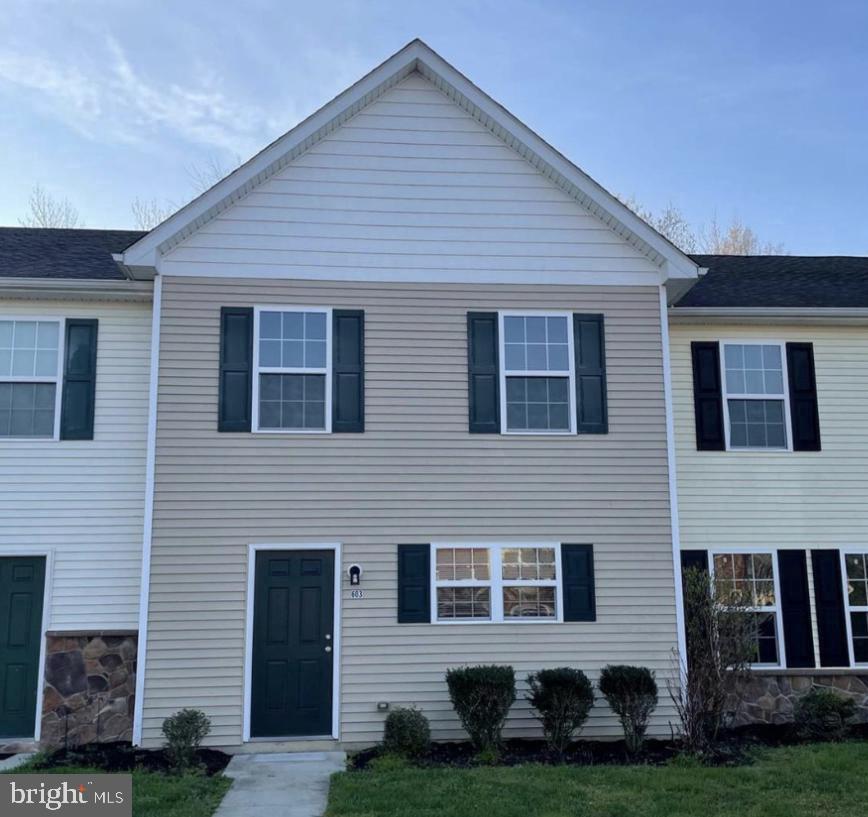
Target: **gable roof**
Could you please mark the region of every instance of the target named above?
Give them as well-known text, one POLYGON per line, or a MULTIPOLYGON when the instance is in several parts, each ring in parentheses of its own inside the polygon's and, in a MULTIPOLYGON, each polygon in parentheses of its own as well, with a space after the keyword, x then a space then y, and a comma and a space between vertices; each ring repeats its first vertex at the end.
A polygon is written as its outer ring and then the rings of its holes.
POLYGON ((0 227, 0 278, 99 280, 125 280, 124 274, 112 255, 120 253, 147 234, 140 231, 113 230, 0 227))
POLYGON ((868 257, 826 256, 741 256, 693 255, 694 262, 709 269, 675 305, 675 309, 684 308, 868 308, 868 257))
POLYGON ((155 228, 125 252, 124 263, 134 274, 149 277, 156 269, 159 257, 311 147, 413 72, 418 72, 496 136, 530 162, 536 169, 595 215, 604 223, 661 268, 661 280, 672 278, 694 279, 698 274, 697 264, 627 207, 480 89, 420 40, 416 39, 313 114, 155 228))

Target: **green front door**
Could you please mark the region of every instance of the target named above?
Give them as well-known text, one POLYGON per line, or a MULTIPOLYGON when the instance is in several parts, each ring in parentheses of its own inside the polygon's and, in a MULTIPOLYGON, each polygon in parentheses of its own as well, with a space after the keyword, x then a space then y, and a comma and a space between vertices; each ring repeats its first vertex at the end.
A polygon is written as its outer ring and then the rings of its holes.
POLYGON ((37 692, 40 681, 39 656, 40 652, 45 572, 45 557, 0 557, 0 738, 25 738, 34 736, 37 692))
POLYGON ((334 637, 333 625, 334 583, 334 555, 332 551, 259 551, 256 556, 255 579, 251 705, 251 737, 325 736, 332 734, 332 721, 334 637))

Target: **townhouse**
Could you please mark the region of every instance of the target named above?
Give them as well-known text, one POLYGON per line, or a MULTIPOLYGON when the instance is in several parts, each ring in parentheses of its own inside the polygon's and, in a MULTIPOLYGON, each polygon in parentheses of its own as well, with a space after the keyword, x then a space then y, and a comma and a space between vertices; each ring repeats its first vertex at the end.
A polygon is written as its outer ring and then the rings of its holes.
MULTIPOLYGON (((156 747, 163 718, 186 706, 204 710, 213 721, 209 744, 237 752, 372 744, 390 707, 414 704, 426 712, 437 740, 462 736, 443 681, 448 666, 483 662, 512 664, 519 679, 542 666, 574 665, 595 677, 606 663, 642 664, 656 671, 662 694, 650 733, 665 738, 675 717, 666 689, 678 682, 681 565, 703 565, 722 581, 751 583, 763 624, 751 713, 766 720, 782 716, 793 689, 817 679, 860 695, 856 667, 865 659, 859 569, 864 530, 861 404, 863 317, 857 308, 868 270, 864 260, 688 258, 421 42, 416 40, 151 232, 0 230, 0 470, 8 487, 0 498, 0 607, 13 623, 0 647, 0 740, 125 740, 156 747)), ((539 726, 520 697, 507 724, 509 736, 536 735, 539 726)), ((584 734, 604 738, 621 734, 616 719, 598 704, 584 734)))

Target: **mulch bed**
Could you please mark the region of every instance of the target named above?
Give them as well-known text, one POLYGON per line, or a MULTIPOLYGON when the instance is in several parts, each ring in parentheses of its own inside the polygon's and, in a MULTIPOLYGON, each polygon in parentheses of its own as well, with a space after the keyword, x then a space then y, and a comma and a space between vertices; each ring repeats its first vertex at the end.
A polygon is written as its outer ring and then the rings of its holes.
MULTIPOLYGON (((623 741, 578 741, 572 744, 563 757, 549 751, 544 741, 531 739, 512 739, 504 741, 496 766, 514 766, 533 763, 551 765, 561 764, 582 766, 603 765, 664 765, 684 752, 676 741, 648 740, 641 756, 632 758, 627 752, 623 741)), ((733 730, 722 736, 715 754, 705 759, 708 764, 720 766, 743 765, 752 762, 754 749, 760 747, 774 747, 801 743, 790 726, 754 725, 733 730)), ((469 741, 433 743, 426 754, 415 760, 415 765, 423 767, 469 767, 481 765, 476 752, 469 741)), ((373 747, 351 755, 348 768, 362 770, 383 754, 381 747, 373 747)), ((853 727, 852 737, 868 739, 868 723, 853 727)))
MULTIPOLYGON (((147 750, 136 747, 127 742, 113 742, 115 743, 90 744, 76 748, 59 749, 37 759, 37 768, 43 770, 70 765, 96 767, 107 772, 128 772, 138 769, 164 773, 172 771, 172 767, 164 750, 147 750)), ((196 754, 203 771, 209 776, 221 773, 229 763, 231 756, 217 750, 207 749, 199 749, 196 754)))

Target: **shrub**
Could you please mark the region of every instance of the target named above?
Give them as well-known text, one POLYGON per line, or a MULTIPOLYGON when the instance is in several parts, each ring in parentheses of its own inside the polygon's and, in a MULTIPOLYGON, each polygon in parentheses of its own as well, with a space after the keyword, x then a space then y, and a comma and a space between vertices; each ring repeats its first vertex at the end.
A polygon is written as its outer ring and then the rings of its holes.
POLYGON ((801 738, 809 740, 840 740, 846 737, 849 727, 849 722, 856 716, 857 708, 855 702, 851 699, 838 694, 830 690, 820 690, 814 689, 798 700, 794 708, 794 720, 797 733, 801 738))
POLYGON ((210 719, 201 711, 193 709, 183 709, 163 721, 162 732, 166 739, 166 751, 170 762, 176 771, 183 772, 193 769, 196 765, 196 753, 203 739, 209 734, 211 727, 210 719))
POLYGON ((477 751, 496 750, 500 745, 503 726, 509 710, 516 698, 514 668, 488 665, 451 669, 447 671, 446 677, 451 703, 477 751))
POLYGON ((531 692, 526 698, 537 711, 547 741, 551 749, 562 755, 576 732, 580 730, 587 718, 594 701, 592 685, 586 676, 581 670, 563 667, 554 669, 546 669, 530 675, 527 680, 531 692))
POLYGON ((383 747, 386 753, 392 754, 403 757, 418 757, 426 752, 430 743, 430 725, 425 715, 417 709, 412 708, 397 708, 390 712, 385 721, 384 730, 383 747))
POLYGON ((599 688, 612 710, 618 717, 623 728, 627 749, 632 755, 641 751, 650 716, 656 707, 658 700, 658 690, 653 672, 644 667, 620 665, 606 666, 600 674, 599 688))

